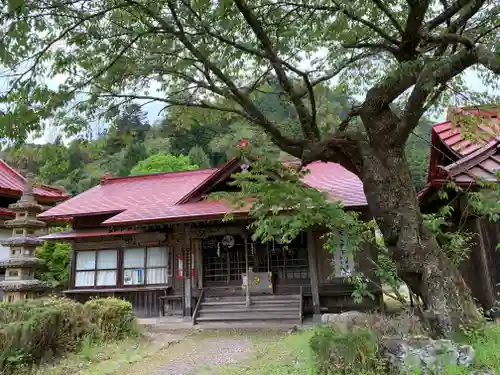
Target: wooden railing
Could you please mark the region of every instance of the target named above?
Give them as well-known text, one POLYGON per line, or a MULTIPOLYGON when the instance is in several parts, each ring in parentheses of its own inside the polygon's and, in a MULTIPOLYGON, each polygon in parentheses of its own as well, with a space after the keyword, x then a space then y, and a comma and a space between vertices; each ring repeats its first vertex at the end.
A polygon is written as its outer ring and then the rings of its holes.
POLYGON ((303 286, 300 286, 299 295, 300 293, 299 306, 299 324, 302 324, 303 320, 303 286))
POLYGON ((199 296, 194 310, 192 316, 192 323, 193 325, 196 324, 196 320, 197 316, 198 315, 202 300, 204 297, 204 295, 205 289, 201 289, 200 295, 199 296))

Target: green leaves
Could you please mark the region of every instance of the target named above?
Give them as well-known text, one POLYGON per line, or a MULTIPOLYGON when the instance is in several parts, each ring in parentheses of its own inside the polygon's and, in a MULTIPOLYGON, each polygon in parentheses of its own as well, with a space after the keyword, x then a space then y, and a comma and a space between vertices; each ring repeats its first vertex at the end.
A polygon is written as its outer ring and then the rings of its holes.
POLYGON ((158 155, 153 155, 144 160, 140 161, 136 166, 132 168, 131 175, 139 175, 151 173, 170 172, 190 170, 198 169, 199 167, 196 165, 191 164, 191 160, 186 156, 182 155, 178 156, 167 154, 156 154, 158 155))
MULTIPOLYGON (((265 242, 278 240, 285 244, 289 243, 302 232, 312 228, 326 233, 323 238, 325 248, 333 254, 340 249, 344 250, 347 256, 355 256, 357 252, 361 250, 366 243, 374 241, 373 230, 375 226, 373 222, 367 223, 361 220, 358 212, 345 210, 340 202, 331 202, 324 193, 306 186, 302 181, 303 177, 307 174, 308 170, 298 170, 297 166, 288 166, 272 159, 263 157, 251 156, 245 152, 242 157, 252 160, 251 168, 246 172, 237 173, 232 176, 233 180, 230 184, 236 191, 217 193, 212 194, 211 199, 226 199, 236 207, 241 207, 250 204, 250 214, 253 220, 250 226, 253 232, 253 239, 265 242)), ((367 279, 357 271, 348 278, 355 286, 355 297, 367 296, 367 279)))

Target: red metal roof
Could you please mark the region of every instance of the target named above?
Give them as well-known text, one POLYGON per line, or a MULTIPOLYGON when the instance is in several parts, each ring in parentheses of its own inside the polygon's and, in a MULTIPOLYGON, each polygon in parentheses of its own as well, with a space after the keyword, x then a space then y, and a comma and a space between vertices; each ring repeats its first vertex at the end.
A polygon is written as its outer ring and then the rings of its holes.
POLYGON ((476 151, 466 156, 454 163, 442 168, 445 173, 445 177, 451 177, 454 182, 461 184, 473 184, 479 179, 492 182, 497 181, 497 173, 500 169, 499 141, 490 141, 490 142, 476 151))
MULTIPOLYGON (((103 222, 103 225, 113 225, 164 221, 191 220, 220 217, 227 213, 247 213, 249 208, 236 210, 227 203, 211 201, 202 201, 187 203, 185 197, 193 197, 192 191, 200 191, 201 184, 217 179, 222 168, 226 168, 227 164, 221 168, 139 176, 107 179, 97 186, 41 214, 40 218, 76 216, 115 212, 118 214, 103 222)), ((314 162, 307 167, 312 171, 305 177, 305 183, 310 186, 326 192, 332 200, 341 201, 346 207, 361 206, 367 205, 361 181, 352 173, 335 163, 314 162)))
POLYGON ((39 218, 52 217, 63 217, 110 213, 117 213, 127 210, 155 206, 159 204, 173 205, 208 177, 216 171, 216 169, 200 169, 200 170, 169 173, 162 173, 146 175, 105 179, 98 185, 40 214, 39 218))
POLYGON ((40 237, 40 239, 47 240, 67 239, 78 238, 96 237, 128 235, 140 233, 140 231, 132 229, 128 230, 124 230, 116 231, 111 232, 105 229, 88 229, 84 230, 80 229, 78 230, 70 230, 61 232, 57 232, 46 235, 40 237))
MULTIPOLYGON (((21 196, 25 185, 26 179, 21 174, 11 167, 4 161, 0 158, 0 190, 10 193, 9 195, 21 196)), ((34 187, 34 194, 39 198, 49 200, 63 200, 68 198, 68 195, 61 189, 45 185, 44 185, 34 187)))
POLYGON ((307 168, 312 172, 305 176, 304 182, 308 185, 321 191, 326 192, 332 201, 342 201, 345 207, 362 206, 367 205, 366 199, 361 181, 357 176, 340 165, 335 163, 315 162, 308 165, 307 168))
POLYGON ((487 111, 474 108, 455 108, 450 110, 448 117, 448 121, 434 125, 432 130, 444 144, 458 156, 461 157, 468 155, 477 150, 492 140, 500 141, 500 109, 490 108, 487 111), (455 125, 449 120, 453 112, 460 115, 471 116, 480 116, 483 120, 479 126, 480 132, 479 137, 482 139, 472 140, 463 139, 462 129, 459 123, 455 125))
POLYGON ((471 108, 454 108, 449 112, 448 119, 453 112, 468 115, 479 116, 484 120, 479 127, 481 131, 480 140, 473 141, 464 139, 460 125, 454 126, 451 121, 448 121, 434 125, 432 129, 432 144, 429 163, 428 184, 418 195, 420 201, 424 200, 434 189, 442 186, 451 180, 461 185, 470 185, 476 183, 478 179, 489 181, 497 181, 496 174, 500 167, 500 156, 499 152, 500 140, 500 108, 489 107, 471 108))

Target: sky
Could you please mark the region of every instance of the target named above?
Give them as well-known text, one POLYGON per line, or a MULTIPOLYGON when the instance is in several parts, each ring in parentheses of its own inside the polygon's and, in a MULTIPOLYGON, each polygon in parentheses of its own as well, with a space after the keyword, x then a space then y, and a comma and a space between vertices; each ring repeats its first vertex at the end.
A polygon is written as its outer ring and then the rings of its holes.
MULTIPOLYGON (((159 116, 159 112, 163 109, 164 103, 151 103, 143 105, 143 109, 146 114, 150 124, 152 124, 162 116, 165 115, 163 111, 159 116)), ((465 74, 465 80, 469 88, 473 91, 478 91, 483 92, 487 89, 474 71, 468 70, 465 74)), ((56 127, 47 126, 43 136, 38 138, 30 137, 29 142, 32 142, 40 144, 53 142, 60 132, 60 129, 54 128, 56 127)), ((437 123, 445 120, 446 112, 444 109, 437 114, 431 115, 431 119, 437 123)), ((64 81, 64 76, 59 76, 46 82, 54 88, 64 81)), ((103 123, 94 123, 92 131, 95 137, 100 130, 104 129, 107 125, 103 123)), ((3 91, 8 89, 6 80, 0 79, 0 90, 3 91)), ((362 101, 364 97, 361 96, 354 99, 362 101)), ((489 93, 493 93, 490 89, 489 93)), ((497 92, 493 92, 496 94, 500 94, 497 92)), ((142 102, 138 101, 140 105, 142 102)))

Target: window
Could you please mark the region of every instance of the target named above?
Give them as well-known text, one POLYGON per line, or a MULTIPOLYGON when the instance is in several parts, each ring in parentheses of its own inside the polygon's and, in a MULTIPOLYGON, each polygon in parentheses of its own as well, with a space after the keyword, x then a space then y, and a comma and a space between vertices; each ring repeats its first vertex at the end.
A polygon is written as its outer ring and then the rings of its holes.
POLYGON ((124 250, 124 264, 123 285, 130 285, 157 284, 167 284, 168 280, 168 271, 169 261, 168 263, 169 252, 167 248, 163 247, 150 247, 148 248, 130 248, 124 250))
POLYGON ((340 278, 350 276, 354 269, 354 262, 353 255, 348 253, 343 249, 337 249, 337 251, 335 252, 333 265, 335 269, 335 277, 340 278))
POLYGON ((75 287, 113 286, 115 286, 117 281, 117 262, 118 250, 99 250, 97 251, 81 251, 76 253, 76 264, 75 287))

